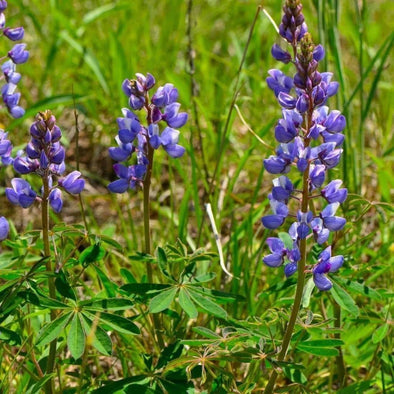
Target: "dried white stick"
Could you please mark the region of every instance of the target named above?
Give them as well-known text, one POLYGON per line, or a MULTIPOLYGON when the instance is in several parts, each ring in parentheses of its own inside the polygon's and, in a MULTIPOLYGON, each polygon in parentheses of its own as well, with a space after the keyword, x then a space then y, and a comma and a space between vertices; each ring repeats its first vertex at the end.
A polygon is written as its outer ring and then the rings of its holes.
POLYGON ((205 206, 211 225, 214 234, 216 245, 218 250, 220 265, 224 272, 231 277, 233 277, 233 276, 227 269, 225 265, 224 260, 220 236, 218 233, 210 203, 206 203, 205 206))

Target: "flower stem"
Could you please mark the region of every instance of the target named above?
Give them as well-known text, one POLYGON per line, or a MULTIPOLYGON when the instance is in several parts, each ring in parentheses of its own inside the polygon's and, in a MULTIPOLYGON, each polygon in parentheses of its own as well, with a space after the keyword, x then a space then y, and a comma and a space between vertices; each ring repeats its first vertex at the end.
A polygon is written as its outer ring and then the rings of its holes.
MULTIPOLYGON (((147 171, 144 180, 143 192, 144 198, 143 206, 144 208, 144 231, 145 243, 144 252, 147 254, 151 254, 150 214, 150 191, 151 179, 153 164, 154 150, 148 142, 147 147, 148 152, 147 157, 149 162, 147 167, 147 171)), ((164 342, 160 330, 160 322, 157 315, 153 313, 153 322, 154 330, 156 334, 157 342, 159 345, 160 349, 164 349, 164 342)), ((152 265, 151 261, 147 261, 147 278, 149 283, 153 283, 153 272, 152 265)))
MULTIPOLYGON (((283 339, 281 350, 278 355, 277 361, 284 361, 287 354, 288 349, 295 325, 301 303, 305 280, 306 252, 306 239, 302 239, 300 242, 300 249, 301 259, 298 265, 298 273, 296 293, 291 314, 283 339)), ((305 171, 303 177, 303 192, 302 211, 306 213, 308 205, 308 187, 309 165, 305 171)), ((273 369, 270 376, 268 383, 263 394, 269 394, 273 392, 278 373, 275 369, 273 369)))
MULTIPOLYGON (((54 280, 53 275, 52 277, 53 269, 50 254, 49 229, 49 211, 48 207, 49 191, 49 177, 45 174, 42 178, 43 182, 43 193, 41 206, 42 216, 42 225, 44 249, 44 257, 46 257, 46 268, 48 275, 48 286, 50 298, 55 299, 56 295, 54 280)), ((55 365, 56 349, 57 339, 55 338, 50 344, 46 373, 51 374, 53 373, 55 365)), ((46 385, 46 393, 52 393, 55 391, 54 386, 54 380, 50 379, 46 385)), ((50 311, 50 320, 53 321, 56 319, 56 310, 52 309, 50 311)))
MULTIPOLYGON (((143 193, 144 222, 144 236, 145 240, 144 251, 147 254, 151 254, 150 227, 150 192, 151 178, 153 163, 153 159, 154 151, 152 147, 148 144, 148 158, 149 162, 144 180, 143 193)), ((152 263, 148 261, 147 266, 147 274, 148 282, 152 284, 153 276, 152 263)))

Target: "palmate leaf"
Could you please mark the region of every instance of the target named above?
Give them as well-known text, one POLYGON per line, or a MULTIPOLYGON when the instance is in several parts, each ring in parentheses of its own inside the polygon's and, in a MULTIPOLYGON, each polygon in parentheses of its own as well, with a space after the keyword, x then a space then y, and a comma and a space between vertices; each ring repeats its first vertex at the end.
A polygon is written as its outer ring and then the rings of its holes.
POLYGON ((68 348, 71 354, 74 359, 79 359, 82 355, 85 349, 86 338, 85 337, 85 333, 82 326, 81 319, 81 313, 75 313, 70 325, 70 329, 67 338, 67 342, 68 348))
POLYGON ((131 320, 118 315, 108 313, 104 312, 97 312, 97 314, 89 312, 90 311, 85 311, 85 313, 91 320, 99 319, 102 324, 115 331, 120 333, 129 334, 140 334, 140 331, 137 325, 134 324, 131 320))
POLYGON ((178 287, 175 286, 168 289, 162 291, 157 295, 153 298, 151 300, 149 305, 149 309, 150 313, 157 313, 162 311, 168 308, 173 301, 175 297, 178 290, 178 287))
POLYGON ((82 313, 82 321, 83 325, 87 338, 87 345, 91 344, 96 350, 103 354, 108 356, 112 354, 112 343, 111 339, 103 329, 95 322, 93 323, 89 317, 82 313))
POLYGON ((59 337, 60 334, 64 329, 69 322, 73 314, 74 313, 70 312, 60 316, 53 321, 46 325, 42 330, 36 343, 37 346, 43 346, 49 343, 55 339, 59 337))
POLYGON ((197 309, 192 301, 188 292, 186 288, 181 288, 178 297, 179 304, 181 307, 189 316, 189 317, 193 319, 198 317, 198 313, 197 309))

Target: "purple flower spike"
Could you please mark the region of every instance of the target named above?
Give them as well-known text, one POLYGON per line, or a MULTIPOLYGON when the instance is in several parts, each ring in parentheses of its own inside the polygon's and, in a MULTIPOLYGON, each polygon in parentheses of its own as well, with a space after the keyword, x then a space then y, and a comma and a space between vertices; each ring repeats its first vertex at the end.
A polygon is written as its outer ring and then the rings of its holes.
POLYGON ((12 188, 6 188, 5 192, 8 199, 12 204, 18 205, 24 208, 31 206, 34 202, 36 198, 36 193, 32 189, 30 185, 26 180, 19 178, 15 178, 11 180, 12 188))
POLYGON ((78 171, 73 171, 64 178, 61 180, 59 180, 59 185, 63 187, 66 191, 72 194, 80 194, 84 188, 85 184, 85 182, 83 179, 79 179, 81 175, 82 174, 78 171))
MULTIPOLYGON (((264 160, 264 168, 271 174, 288 174, 295 166, 303 175, 296 180, 291 180, 285 176, 275 179, 272 191, 268 196, 273 213, 262 218, 263 226, 269 229, 275 229, 283 225, 287 217, 295 218, 288 229, 288 235, 281 235, 284 244, 288 245, 292 239, 293 247, 285 249, 283 245, 274 248, 269 244, 272 253, 263 259, 266 264, 272 266, 284 265, 284 273, 288 277, 294 274, 300 265, 305 274, 309 271, 304 262, 311 260, 308 256, 310 245, 305 248, 308 243, 313 240, 320 246, 330 240, 330 232, 342 230, 346 222, 345 218, 334 216, 339 204, 345 201, 347 196, 347 188, 340 188, 342 180, 334 180, 324 186, 328 171, 338 165, 342 152, 344 137, 342 133, 346 126, 346 119, 338 110, 330 110, 326 104, 330 98, 338 92, 339 83, 332 81, 333 73, 318 70, 319 64, 326 54, 322 45, 315 45, 304 21, 301 0, 285 0, 279 34, 289 43, 288 52, 275 43, 270 52, 276 60, 294 65, 293 78, 286 76, 281 70, 271 69, 267 80, 268 87, 273 91, 282 110, 283 116, 275 126, 275 138, 280 144, 273 155, 264 160), (321 211, 321 202, 324 198, 329 204, 321 211), (313 206, 313 212, 307 211, 313 206), (306 254, 301 257, 301 250, 306 254)), ((313 270, 313 276, 316 286, 321 290, 328 290, 333 285, 325 273, 336 271, 343 263, 343 256, 331 257, 331 249, 326 249, 321 255, 318 263, 313 270)))
POLYGON ((1 241, 5 240, 8 236, 9 230, 9 224, 6 218, 2 216, 0 218, 0 241, 1 241))

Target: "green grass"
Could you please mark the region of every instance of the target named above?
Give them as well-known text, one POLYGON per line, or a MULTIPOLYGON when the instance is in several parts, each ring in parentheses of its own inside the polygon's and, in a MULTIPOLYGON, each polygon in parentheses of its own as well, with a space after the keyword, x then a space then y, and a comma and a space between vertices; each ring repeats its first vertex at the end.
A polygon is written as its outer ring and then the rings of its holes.
MULTIPOLYGON (((19 86, 27 112, 23 120, 12 120, 2 112, 0 119, 15 145, 25 143, 35 113, 48 108, 53 111, 69 145, 68 166, 75 168, 75 129, 73 100, 79 115, 80 143, 80 167, 89 184, 84 197, 89 232, 111 236, 126 248, 122 253, 109 253, 100 265, 112 281, 104 285, 92 271, 92 287, 86 284, 85 291, 107 293, 127 279, 143 280, 146 262, 128 258, 143 248, 142 192, 112 197, 105 187, 114 177, 106 149, 112 145, 117 131, 116 120, 127 101, 121 90, 121 82, 139 72, 152 72, 160 85, 170 81, 179 89, 181 105, 189 111, 190 121, 181 132, 181 141, 188 153, 180 160, 169 159, 163 152, 156 154, 152 182, 152 230, 154 247, 176 242, 178 237, 192 252, 198 245, 217 253, 214 236, 203 205, 210 201, 221 237, 226 265, 236 278, 231 280, 222 272, 217 258, 199 267, 200 273, 216 272, 212 288, 242 295, 246 300, 228 308, 234 323, 237 318, 251 331, 263 330, 261 321, 271 323, 269 336, 279 339, 282 328, 281 318, 287 315, 296 282, 285 282, 282 271, 269 269, 261 262, 268 233, 261 227, 260 218, 269 209, 267 198, 273 177, 263 171, 262 160, 272 153, 247 128, 252 130, 269 145, 274 146, 273 129, 281 111, 265 82, 268 70, 274 67, 289 71, 290 67, 275 63, 270 54, 271 45, 279 40, 274 28, 262 11, 247 42, 259 2, 249 1, 194 0, 189 36, 187 22, 188 1, 175 0, 61 1, 17 0, 9 8, 8 23, 24 26, 31 59, 19 68, 23 78, 19 86), (189 44, 192 49, 194 66, 191 71, 189 44), (234 108, 235 103, 246 122, 246 126, 234 108)), ((342 211, 350 224, 337 240, 336 251, 347 256, 345 267, 337 276, 379 290, 371 295, 366 289, 344 287, 355 299, 359 312, 356 316, 343 308, 341 339, 350 382, 373 381, 375 389, 387 390, 390 364, 388 338, 369 340, 389 317, 389 295, 392 291, 393 233, 392 217, 393 163, 393 67, 390 60, 394 38, 391 27, 394 9, 389 1, 353 1, 315 0, 303 2, 305 17, 314 39, 325 46, 327 56, 322 64, 340 83, 340 94, 329 103, 347 116, 346 139, 342 164, 332 177, 342 177, 351 194, 342 211)), ((138 351, 136 338, 118 335, 120 367, 113 368, 113 375, 124 378, 146 369, 139 354, 153 345, 145 337, 138 351), (131 367, 128 359, 136 360, 131 367)), ((334 375, 336 358, 327 358, 327 362, 297 353, 298 361, 306 366, 307 386, 313 392, 333 392, 333 381, 317 377, 334 375)), ((333 318, 332 297, 314 292, 309 309, 321 322, 333 318)), ((62 220, 70 223, 81 222, 77 200, 67 203, 62 220)), ((333 325, 321 329, 304 325, 297 334, 319 339, 321 335, 333 333, 333 325)), ((12 212, 17 229, 22 231, 25 220, 16 209, 12 209, 1 195, 1 215, 12 212)), ((272 0, 263 3, 267 12, 279 24, 282 1, 272 0)), ((17 367, 13 363, 0 377, 3 390, 9 388, 17 367)), ((94 388, 101 384, 105 369, 96 357, 98 373, 91 377, 94 388)), ((215 322, 201 313, 194 325, 215 329, 215 322)), ((248 380, 266 381, 266 376, 253 364, 248 380)), ((187 317, 173 327, 163 316, 166 331, 182 332, 187 317)), ((8 169, 2 172, 3 186, 13 176, 8 169)), ((165 279, 156 271, 157 283, 165 279)), ((185 338, 194 336, 188 328, 185 338)))

